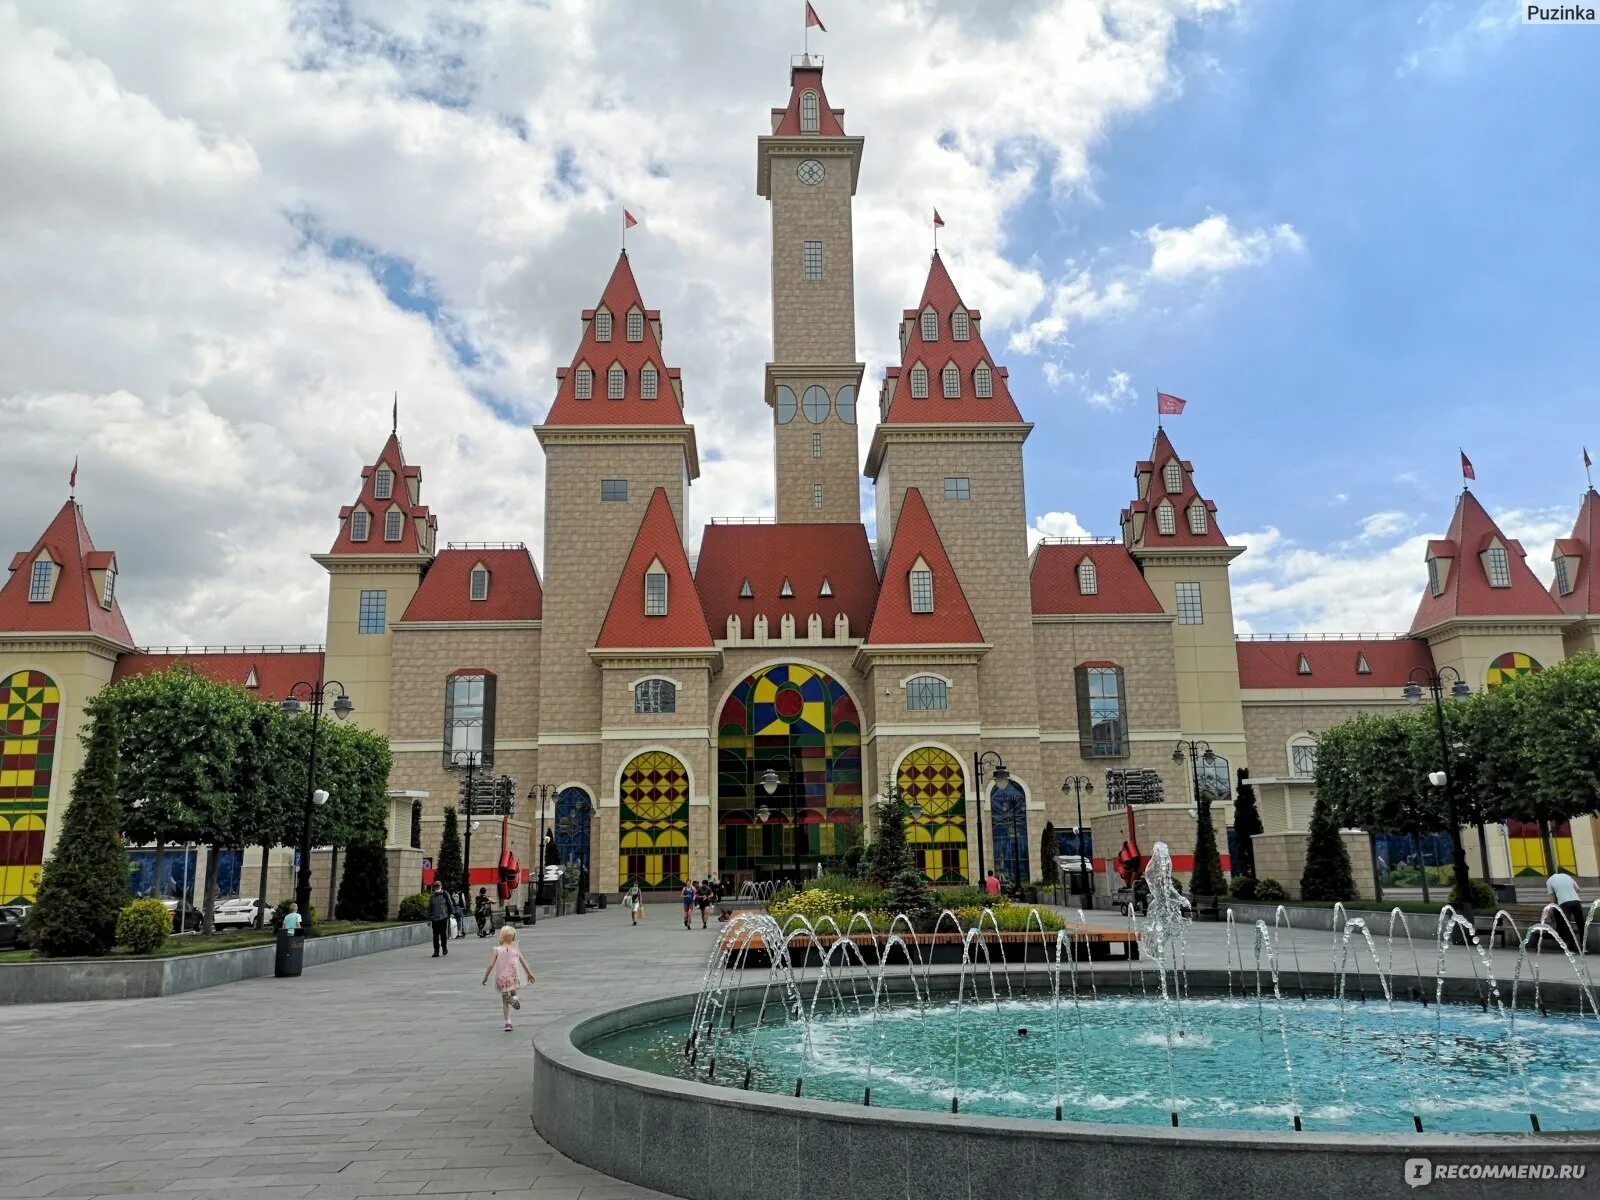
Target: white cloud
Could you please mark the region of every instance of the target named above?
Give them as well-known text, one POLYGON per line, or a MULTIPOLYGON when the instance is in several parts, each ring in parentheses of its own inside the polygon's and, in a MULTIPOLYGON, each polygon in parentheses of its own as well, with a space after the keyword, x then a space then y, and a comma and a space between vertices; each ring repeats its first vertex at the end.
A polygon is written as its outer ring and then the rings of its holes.
POLYGON ((1078 538, 1091 536, 1073 513, 1064 511, 1052 511, 1037 516, 1028 530, 1028 544, 1031 551, 1044 537, 1071 537, 1078 538))
POLYGON ((1398 510, 1390 510, 1372 514, 1364 518, 1361 523, 1360 541, 1369 541, 1390 538, 1407 531, 1414 527, 1418 520, 1414 515, 1398 510))
POLYGON ((1501 0, 1480 0, 1478 7, 1462 20, 1463 3, 1434 1, 1426 6, 1416 21, 1425 41, 1403 53, 1397 72, 1401 78, 1415 73, 1444 77, 1457 75, 1505 41, 1520 25, 1518 5, 1501 0))
POLYGON ((1288 223, 1241 233, 1234 230, 1227 215, 1214 214, 1187 228, 1168 228, 1157 225, 1145 230, 1143 236, 1151 249, 1149 275, 1158 281, 1179 281, 1198 275, 1216 275, 1244 267, 1260 265, 1278 253, 1301 251, 1304 243, 1300 235, 1288 223))
POLYGON ((1103 387, 1091 392, 1087 397, 1087 403, 1092 407, 1108 411, 1123 407, 1135 397, 1129 373, 1122 370, 1113 370, 1107 377, 1103 387))
POLYGON ((1019 328, 1009 340, 1010 349, 1019 353, 1033 353, 1042 346, 1062 343, 1069 328, 1076 321, 1108 317, 1134 310, 1138 304, 1138 295, 1128 280, 1113 280, 1103 288, 1096 288, 1091 271, 1086 269, 1063 278, 1050 288, 1049 306, 1044 315, 1019 328))

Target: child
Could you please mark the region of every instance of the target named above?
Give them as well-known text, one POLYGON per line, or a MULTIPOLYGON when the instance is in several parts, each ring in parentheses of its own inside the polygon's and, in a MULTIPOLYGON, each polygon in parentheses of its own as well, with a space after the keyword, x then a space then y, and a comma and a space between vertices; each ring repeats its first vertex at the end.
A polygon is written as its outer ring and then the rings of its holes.
POLYGON ((283 919, 282 926, 285 933, 291 936, 297 935, 301 925, 302 919, 298 912, 297 903, 291 902, 288 912, 283 919))
POLYGON ((496 945, 482 982, 485 986, 492 972, 500 992, 505 1031, 510 1032, 513 1028, 509 1013, 511 1009, 520 1009, 520 1001, 518 997, 517 970, 519 964, 530 985, 536 979, 516 944, 516 931, 511 925, 501 927, 496 945))

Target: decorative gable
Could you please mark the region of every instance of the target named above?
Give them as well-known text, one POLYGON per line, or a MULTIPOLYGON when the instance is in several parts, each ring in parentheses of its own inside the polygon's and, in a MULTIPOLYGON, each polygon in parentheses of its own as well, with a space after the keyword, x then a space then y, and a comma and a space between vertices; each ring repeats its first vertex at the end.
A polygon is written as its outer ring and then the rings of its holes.
POLYGON ((132 646, 132 640, 115 595, 115 554, 95 549, 77 503, 69 498, 31 549, 12 556, 10 576, 0 587, 0 633, 81 633, 100 637, 122 646, 132 646))
POLYGON ((868 645, 913 644, 982 644, 983 638, 920 490, 911 488, 906 491, 894 532, 867 638, 868 645), (922 604, 924 581, 932 603, 928 611, 918 611, 922 604))
POLYGON ((340 529, 329 554, 374 555, 418 554, 431 556, 435 550, 438 519, 420 502, 421 468, 406 464, 398 434, 392 431, 375 461, 362 469, 362 487, 354 503, 340 509, 340 529))
POLYGON ((598 649, 645 649, 712 648, 712 640, 683 545, 683 541, 664 488, 657 487, 651 496, 611 601, 596 644, 598 649))

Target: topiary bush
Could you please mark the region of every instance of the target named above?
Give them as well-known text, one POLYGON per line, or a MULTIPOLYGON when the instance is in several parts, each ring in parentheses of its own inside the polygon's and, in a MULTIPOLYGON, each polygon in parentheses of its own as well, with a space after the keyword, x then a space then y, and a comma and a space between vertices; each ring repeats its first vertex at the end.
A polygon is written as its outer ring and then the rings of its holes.
POLYGON ((115 933, 116 942, 136 954, 148 954, 160 948, 166 941, 172 927, 172 919, 163 902, 157 899, 148 898, 130 902, 121 909, 117 919, 115 933))
POLYGON ((1289 899, 1287 892, 1283 885, 1278 881, 1269 877, 1257 881, 1253 897, 1259 902, 1280 903, 1289 899))
POLYGON ((1485 880, 1474 878, 1470 880, 1470 888, 1474 910, 1493 912, 1498 907, 1499 902, 1492 888, 1485 880))
POLYGON ((387 855, 381 843, 369 837, 352 842, 347 850, 343 868, 343 880, 337 897, 335 914, 340 920, 379 921, 387 919, 388 885, 387 855))
POLYGON ((430 898, 428 893, 421 892, 401 898, 398 910, 398 920, 407 922, 424 921, 429 919, 430 898))
POLYGON ((1247 901, 1253 901, 1258 899, 1259 882, 1251 876, 1241 875, 1233 878, 1230 885, 1229 894, 1232 898, 1247 901))
POLYGON ((913 918, 935 911, 936 905, 926 877, 923 873, 914 869, 906 869, 895 875, 890 882, 889 893, 890 912, 901 913, 913 918))

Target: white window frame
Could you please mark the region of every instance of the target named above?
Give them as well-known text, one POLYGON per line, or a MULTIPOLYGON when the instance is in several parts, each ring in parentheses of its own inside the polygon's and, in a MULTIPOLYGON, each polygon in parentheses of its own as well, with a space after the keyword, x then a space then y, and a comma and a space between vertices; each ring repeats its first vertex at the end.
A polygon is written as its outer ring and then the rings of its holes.
POLYGON ((1204 623, 1203 597, 1200 582, 1186 581, 1175 584, 1175 605, 1178 624, 1195 625, 1204 623))
POLYGON ((1176 521, 1175 512, 1172 505, 1168 501, 1163 501, 1156 507, 1156 522, 1158 534, 1166 536, 1174 535, 1176 531, 1176 521))
POLYGON ((357 508, 351 513, 351 540, 360 544, 368 541, 370 537, 371 515, 365 509, 357 508))
POLYGON ((1190 533, 1194 535, 1205 535, 1208 531, 1207 511, 1203 503, 1197 500, 1188 508, 1188 521, 1190 533))
POLYGON ((583 400, 592 400, 594 372, 587 364, 582 364, 575 370, 574 393, 576 399, 583 400))
POLYGON ((48 602, 52 597, 58 571, 55 562, 42 554, 35 560, 30 570, 28 598, 30 602, 48 602))
POLYGON ((960 341, 970 340, 970 318, 967 310, 958 308, 953 312, 951 320, 953 340, 960 341))
POLYGON ((979 363, 974 370, 974 382, 975 394, 977 398, 993 398, 993 373, 991 367, 985 363, 979 363))
POLYGON ((1086 557, 1078 565, 1076 572, 1079 592, 1082 596, 1098 595, 1098 581, 1097 566, 1093 560, 1086 557))
POLYGON ((596 312, 594 318, 595 341, 608 343, 612 341, 614 329, 612 315, 607 311, 602 310, 596 312))
POLYGON ((820 281, 823 277, 823 247, 820 239, 805 239, 803 243, 802 263, 803 267, 803 278, 807 281, 820 281))
POLYGON ((394 473, 387 465, 382 465, 377 469, 374 479, 374 498, 381 500, 392 499, 395 478, 394 473))
POLYGON ((814 510, 821 510, 824 505, 824 496, 823 485, 820 483, 814 483, 813 488, 812 500, 814 510))
POLYGON ((647 364, 641 370, 640 376, 641 392, 641 398, 647 400, 654 400, 658 398, 659 374, 653 365, 647 364))
POLYGON ((802 133, 818 133, 820 129, 820 99, 818 93, 810 89, 801 94, 799 108, 800 129, 802 133))
POLYGON ((1167 463, 1163 470, 1163 481, 1166 492, 1170 495, 1181 493, 1183 487, 1183 479, 1181 463, 1175 457, 1167 463))
POLYGON ((403 540, 405 515, 399 508, 391 508, 385 514, 384 538, 385 542, 397 542, 403 540))
POLYGON ((961 380, 959 368, 951 361, 945 365, 941 372, 941 387, 943 397, 947 399, 959 399, 961 394, 961 380))
POLYGON ((971 501, 971 488, 970 477, 945 477, 944 482, 944 496, 947 501, 971 501))
POLYGON ((626 321, 626 337, 629 342, 641 342, 644 338, 644 314, 640 311, 636 309, 628 311, 626 321))
POLYGON ((949 681, 937 675, 925 674, 909 678, 902 683, 905 694, 907 711, 946 711, 949 706, 949 681))
POLYGON ((663 617, 668 615, 668 575, 657 559, 647 570, 644 579, 644 615, 648 617, 663 617))
POLYGON ((934 583, 932 571, 925 566, 912 568, 908 576, 908 583, 911 613, 925 614, 934 612, 934 583))
POLYGON ((1558 593, 1562 595, 1568 595, 1572 592, 1571 574, 1567 565, 1567 560, 1565 556, 1558 556, 1554 561, 1555 577, 1558 593))
POLYGON ((1487 578, 1490 586, 1498 589, 1509 588, 1511 584, 1511 575, 1509 553, 1505 546, 1492 545, 1484 551, 1484 565, 1487 578))
POLYGON ((626 390, 626 370, 619 364, 614 364, 608 369, 607 378, 607 399, 612 400, 620 400, 625 398, 626 390))
POLYGON ((912 368, 910 381, 911 397, 915 399, 928 399, 928 376, 926 368, 920 363, 912 368))
POLYGON ((101 600, 102 608, 108 610, 113 606, 115 591, 116 570, 115 563, 113 562, 106 567, 104 584, 102 589, 101 600))
POLYGON ((922 341, 930 343, 939 341, 939 324, 937 311, 929 307, 920 314, 920 334, 922 341))
POLYGON ((469 601, 486 601, 488 597, 490 584, 490 573, 486 566, 478 563, 469 574, 469 601))

